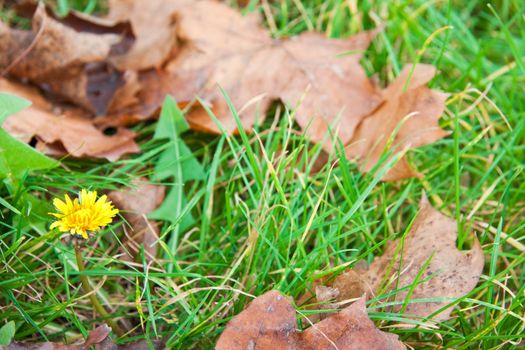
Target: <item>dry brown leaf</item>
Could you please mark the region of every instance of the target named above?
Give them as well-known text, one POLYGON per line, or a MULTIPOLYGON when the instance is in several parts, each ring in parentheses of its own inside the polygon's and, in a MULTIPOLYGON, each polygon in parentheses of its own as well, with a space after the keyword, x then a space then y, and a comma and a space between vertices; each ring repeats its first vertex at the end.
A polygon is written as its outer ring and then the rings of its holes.
POLYGON ((83 342, 72 344, 67 345, 59 343, 51 342, 32 343, 28 342, 18 342, 14 341, 4 349, 7 350, 85 350, 89 349, 91 345, 100 350, 106 350, 98 345, 107 339, 110 332, 111 332, 111 328, 104 324, 89 332, 88 338, 85 343, 83 342))
POLYGON ((127 227, 123 228, 126 232, 126 237, 123 242, 131 256, 127 254, 123 257, 126 260, 131 260, 136 257, 139 251, 139 246, 143 243, 146 259, 147 261, 151 261, 156 255, 158 246, 153 244, 158 240, 159 229, 157 223, 147 219, 146 215, 156 209, 163 201, 165 194, 165 187, 157 185, 150 184, 146 178, 138 178, 131 182, 134 188, 117 191, 111 191, 108 195, 112 201, 122 214, 129 224, 131 230, 129 233, 127 227))
POLYGON ((64 25, 47 15, 45 7, 42 3, 37 7, 32 20, 32 31, 25 31, 7 28, 4 24, 2 30, 2 38, 0 44, 2 48, 1 67, 6 66, 17 59, 19 54, 36 39, 33 47, 23 58, 20 62, 11 68, 10 73, 27 79, 36 80, 58 74, 62 75, 62 70, 69 67, 87 63, 104 61, 109 54, 112 45, 117 44, 120 40, 118 35, 112 34, 102 35, 78 32, 64 25), (36 37, 40 30, 40 36, 36 37))
POLYGON ((126 0, 110 0, 109 5, 109 12, 108 19, 121 22, 130 21, 136 39, 130 50, 124 54, 115 56, 111 58, 111 62, 117 67, 122 70, 143 70, 151 68, 158 68, 172 55, 177 46, 175 13, 176 9, 188 1, 179 0, 175 1, 171 0, 150 0, 146 1, 126 0))
MULTIPOLYGON (((483 251, 475 236, 472 249, 468 251, 460 251, 456 248, 457 232, 457 225, 456 221, 443 215, 432 207, 424 197, 421 204, 421 209, 403 243, 399 240, 391 242, 387 246, 383 255, 374 259, 369 268, 359 267, 348 271, 336 277, 330 286, 338 290, 337 301, 342 301, 354 298, 365 294, 374 296, 386 283, 386 290, 401 289, 406 289, 395 294, 395 300, 402 303, 407 297, 410 287, 417 282, 409 298, 410 300, 428 298, 443 298, 448 300, 429 302, 415 302, 409 303, 404 311, 407 317, 425 318, 449 304, 452 299, 460 298, 472 290, 478 282, 484 266, 484 258, 483 251), (415 278, 422 272, 418 280, 415 278), (428 266, 424 267, 430 259, 428 266), (389 271, 388 277, 384 275, 389 271)), ((450 318, 452 308, 448 308, 432 318, 436 321, 444 321, 450 318)), ((394 308, 394 312, 399 312, 402 306, 398 305, 394 308)))
POLYGON ((400 350, 406 348, 396 335, 380 331, 368 317, 363 298, 337 313, 314 325, 302 332, 298 332, 296 328, 296 312, 289 300, 277 291, 270 291, 252 301, 247 308, 231 320, 217 342, 215 350, 234 350, 238 349, 265 350, 285 349, 294 350, 334 349, 343 350, 361 349, 380 350, 400 350))
MULTIPOLYGON (((281 99, 289 106, 297 106, 296 117, 300 125, 307 130, 308 136, 315 142, 322 141, 330 123, 344 142, 349 141, 358 122, 376 108, 380 102, 380 96, 359 64, 360 55, 374 36, 374 32, 363 32, 347 40, 326 39, 322 34, 306 33, 289 39, 273 40, 268 31, 261 26, 257 16, 242 16, 236 11, 221 3, 210 1, 198 1, 189 6, 183 6, 177 10, 177 35, 182 45, 176 58, 167 65, 166 70, 179 81, 193 83, 187 85, 179 83, 171 93, 180 102, 186 102, 188 96, 198 95, 210 106, 227 131, 234 132, 236 126, 227 104, 218 87, 222 86, 231 98, 234 106, 239 113, 244 128, 249 129, 259 120, 263 120, 268 106, 273 100, 281 99), (310 93, 300 102, 307 89, 310 93), (340 112, 339 123, 335 122, 340 112)), ((194 128, 214 132, 220 131, 209 116, 198 109, 186 117, 194 128)), ((329 141, 325 147, 330 148, 329 141)))
MULTIPOLYGON (((116 344, 108 337, 111 330, 105 323, 89 332, 88 338, 85 342, 78 342, 74 344, 66 344, 51 342, 32 343, 30 342, 20 342, 14 341, 6 347, 0 347, 3 350, 89 350, 91 346, 94 346, 95 350, 150 350, 147 340, 138 341, 121 345, 116 344)), ((164 342, 157 340, 151 340, 155 350, 161 350, 164 346, 164 342)))
MULTIPOLYGON (((415 66, 410 65, 405 67, 393 83, 384 90, 384 103, 379 109, 363 120, 356 130, 355 135, 345 149, 346 154, 349 159, 357 158, 363 171, 368 172, 375 166, 385 148, 390 137, 399 125, 401 126, 396 134, 392 144, 396 152, 418 147, 434 142, 448 135, 448 133, 439 127, 438 122, 445 108, 446 94, 432 90, 426 87, 427 82, 431 80, 435 74, 435 69, 432 65, 419 64, 415 66), (409 115, 407 120, 402 120, 409 115)), ((412 169, 404 157, 384 176, 383 180, 390 181, 397 180, 420 175, 412 169)))
POLYGON ((136 153, 140 151, 139 147, 134 141, 134 133, 126 129, 119 129, 116 134, 109 136, 94 127, 91 120, 75 115, 67 115, 63 113, 57 116, 53 112, 53 106, 42 97, 36 90, 24 85, 14 83, 0 78, 0 90, 6 92, 17 95, 33 102, 32 106, 6 119, 2 127, 12 135, 27 143, 35 136, 42 144, 43 150, 53 155, 59 155, 70 154, 76 157, 89 156, 103 158, 113 161, 128 153, 136 153))
MULTIPOLYGON (((137 82, 136 73, 118 71, 106 62, 112 52, 124 50, 123 42, 127 43, 127 36, 115 34, 117 26, 107 27, 107 33, 100 33, 105 28, 95 23, 88 29, 95 32, 81 32, 60 22, 48 13, 41 2, 33 14, 31 31, 12 29, 0 23, 0 49, 3 53, 0 59, 0 71, 22 79, 29 79, 54 93, 95 113, 101 114, 139 102, 135 96, 140 88, 137 82), (98 25, 98 33, 93 29, 98 25)), ((23 13, 28 13, 28 9, 35 6, 24 7, 23 13)), ((63 23, 78 23, 70 20, 63 23)), ((83 18, 83 24, 87 23, 87 18, 83 18)), ((83 28, 78 24, 76 29, 83 28)))
MULTIPOLYGON (((197 95, 213 111, 227 132, 236 133, 237 126, 219 86, 229 95, 245 129, 250 130, 253 125, 263 120, 271 102, 279 99, 295 110, 295 118, 311 141, 322 144, 326 152, 332 152, 334 138, 346 145, 347 157, 358 160, 363 171, 368 171, 376 164, 396 127, 407 115, 416 114, 403 124, 393 143, 396 152, 430 143, 447 135, 436 123, 443 111, 446 95, 429 89, 425 85, 435 73, 434 67, 418 64, 412 72, 406 67, 396 81, 382 92, 366 75, 358 61, 377 31, 363 32, 347 39, 329 39, 318 33, 306 33, 287 39, 273 40, 268 30, 262 27, 258 15, 243 16, 223 3, 207 0, 194 1, 153 0, 149 1, 112 0, 108 17, 97 18, 74 13, 63 19, 47 15, 44 7, 40 6, 33 17, 33 31, 19 31, 0 25, 0 47, 8 53, 0 61, 0 67, 8 65, 22 55, 22 59, 9 69, 13 75, 35 81, 45 88, 95 113, 107 115, 94 121, 98 126, 122 126, 155 116, 167 93, 173 96, 183 106, 190 104, 187 119, 194 129, 218 133, 219 129, 207 112, 194 100, 197 95), (334 136, 328 135, 330 128, 334 136)), ((383 180, 395 180, 418 175, 409 165, 405 158, 401 159, 386 175, 383 180)), ((48 140, 38 148, 52 154, 64 154, 62 147, 48 140)), ((26 7, 25 14, 32 13, 26 7)))
POLYGON ((392 334, 380 331, 368 317, 365 305, 365 298, 363 297, 339 312, 326 318, 322 321, 310 327, 300 335, 299 349, 309 350, 324 349, 337 349, 342 350, 351 349, 388 350, 392 349, 399 350, 406 349, 405 345, 399 341, 397 335, 392 334))

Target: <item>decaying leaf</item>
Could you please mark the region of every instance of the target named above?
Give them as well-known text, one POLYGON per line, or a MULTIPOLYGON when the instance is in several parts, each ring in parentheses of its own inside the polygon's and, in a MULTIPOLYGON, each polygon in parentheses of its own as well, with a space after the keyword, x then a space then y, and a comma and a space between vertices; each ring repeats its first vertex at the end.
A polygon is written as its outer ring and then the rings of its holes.
MULTIPOLYGON (((33 29, 29 31, 11 29, 0 23, 0 49, 7 54, 0 56, 0 66, 13 76, 31 80, 61 98, 65 98, 95 114, 105 116, 94 121, 101 126, 119 126, 150 118, 156 115, 166 95, 172 95, 181 106, 188 106, 187 120, 192 128, 217 133, 222 131, 197 101, 196 96, 212 110, 226 131, 230 133, 236 132, 238 127, 220 88, 229 96, 240 118, 242 127, 249 131, 253 125, 264 120, 268 108, 273 101, 280 100, 294 110, 295 119, 312 142, 321 143, 326 153, 334 152, 333 140, 341 140, 348 158, 358 160, 362 171, 368 171, 377 163, 390 137, 401 123, 392 146, 396 152, 430 143, 446 135, 436 123, 444 109, 446 95, 429 89, 425 86, 435 73, 434 67, 424 65, 405 68, 395 82, 382 91, 367 76, 358 61, 378 30, 363 32, 346 39, 329 39, 318 33, 304 33, 291 38, 273 39, 255 14, 244 16, 225 4, 209 0, 193 1, 154 0, 150 1, 114 0, 109 2, 109 16, 99 18, 74 13, 59 19, 43 6, 24 6, 23 16, 33 16, 33 29)), ((418 175, 403 157, 385 176, 383 180, 395 180, 418 175)), ((44 149, 51 153, 61 153, 60 148, 47 142, 44 149)))
MULTIPOLYGON (((315 142, 322 141, 330 124, 345 143, 349 141, 358 122, 380 104, 380 96, 359 64, 360 55, 367 47, 375 32, 363 32, 351 38, 342 40, 326 39, 322 34, 306 33, 289 39, 273 40, 268 31, 263 28, 256 16, 242 16, 236 11, 223 4, 210 1, 200 1, 178 9, 177 35, 183 44, 177 57, 169 63, 166 69, 179 79, 186 81, 192 79, 200 84, 197 89, 194 83, 172 92, 178 102, 188 95, 197 95, 209 104, 227 131, 234 131, 236 126, 227 104, 218 87, 222 86, 231 98, 245 128, 250 128, 258 120, 263 120, 267 109, 272 100, 280 99, 293 108, 297 105, 296 118, 300 125, 307 130, 307 135, 315 142), (302 99, 308 89, 308 94, 302 99)), ((210 117, 198 111, 186 117, 194 128, 215 132, 220 131, 210 117)))
POLYGON ((156 256, 157 248, 154 244, 158 238, 159 229, 157 223, 147 219, 146 215, 156 209, 163 201, 165 194, 165 190, 164 186, 150 184, 146 178, 138 178, 133 180, 132 185, 137 187, 116 191, 112 191, 108 195, 115 205, 119 209, 126 220, 129 224, 129 228, 124 226, 126 237, 123 242, 127 249, 130 255, 126 254, 123 258, 127 260, 131 260, 138 255, 140 244, 144 245, 145 256, 146 260, 150 261, 156 256))
POLYGON ((95 33, 78 31, 60 22, 48 14, 42 2, 36 9, 32 18, 32 30, 28 31, 12 29, 0 23, 0 49, 2 53, 0 60, 0 71, 22 79, 28 79, 64 98, 98 114, 124 107, 138 102, 134 97, 140 89, 137 84, 136 73, 130 72, 118 71, 108 63, 108 59, 113 51, 120 46, 123 36, 113 33, 113 29, 108 29, 108 33, 95 33))
POLYGON ((12 135, 27 143, 35 137, 39 142, 36 146, 47 153, 58 155, 70 154, 76 157, 89 156, 103 158, 113 161, 128 153, 135 153, 139 151, 139 147, 134 141, 134 133, 126 129, 119 129, 116 134, 109 136, 94 127, 91 120, 77 115, 67 115, 63 113, 57 116, 53 112, 53 106, 42 97, 36 90, 24 85, 13 83, 0 78, 0 90, 20 96, 32 102, 32 106, 6 119, 2 127, 12 135))
MULTIPOLYGON (((385 101, 379 109, 364 119, 358 127, 353 138, 345 149, 346 154, 350 159, 357 158, 363 171, 369 171, 378 161, 391 135, 396 134, 392 147, 399 151, 409 148, 419 147, 436 141, 448 135, 448 133, 439 127, 438 122, 445 108, 446 94, 432 90, 426 87, 426 83, 435 75, 435 68, 429 65, 419 64, 414 66, 406 66, 394 82, 384 90, 383 94, 385 101), (399 131, 395 132, 399 126, 399 131)), ((396 180, 419 175, 410 168, 405 158, 401 159, 386 175, 383 180, 396 180)))
POLYGON ((365 297, 360 299, 337 313, 310 327, 300 335, 299 349, 337 349, 341 350, 350 349, 356 349, 385 350, 394 349, 399 350, 406 349, 405 345, 399 341, 396 335, 380 331, 368 317, 365 305, 365 297))
MULTIPOLYGON (((5 347, 0 346, 0 350, 89 350, 91 346, 94 346, 95 350, 149 350, 150 348, 147 341, 145 340, 138 341, 121 345, 114 343, 112 339, 108 337, 112 328, 104 324, 90 331, 87 340, 84 342, 79 342, 72 344, 66 344, 51 342, 42 342, 38 343, 24 342, 19 342, 15 341, 5 347)), ((161 350, 164 346, 164 342, 157 340, 152 340, 151 342, 155 350, 161 350)))
POLYGON ((36 80, 54 75, 62 75, 64 69, 82 64, 104 61, 109 54, 112 45, 118 43, 119 37, 114 34, 101 35, 78 32, 60 23, 47 15, 44 4, 37 7, 32 20, 32 31, 27 31, 11 29, 2 24, 2 34, 0 42, 0 47, 2 48, 1 67, 6 67, 18 58, 23 51, 33 43, 32 47, 18 63, 12 66, 9 72, 14 75, 32 80, 36 80))
POLYGON ((103 324, 89 332, 88 338, 85 342, 80 342, 66 345, 61 343, 49 342, 34 343, 26 342, 13 342, 4 349, 7 350, 88 350, 92 344, 98 349, 102 350, 106 349, 99 346, 106 339, 107 339, 111 331, 111 328, 105 324, 103 324))
MULTIPOLYGON (((234 107, 238 110, 244 128, 250 129, 253 124, 264 119, 267 108, 273 100, 281 99, 288 105, 296 108, 297 120, 314 142, 323 141, 330 125, 336 130, 344 142, 349 141, 357 124, 380 104, 381 96, 358 63, 362 53, 376 32, 363 32, 351 38, 342 40, 328 39, 321 34, 306 33, 290 39, 274 40, 255 15, 242 16, 238 12, 219 2, 205 1, 194 2, 160 0, 151 2, 124 1, 111 3, 110 10, 114 17, 122 20, 131 19, 132 24, 136 23, 137 40, 134 50, 159 40, 166 42, 165 33, 173 30, 173 18, 176 18, 177 55, 167 62, 166 68, 159 68, 162 59, 136 58, 125 67, 151 68, 155 66, 159 69, 140 73, 139 79, 145 88, 139 93, 140 101, 147 101, 120 115, 128 115, 120 120, 143 119, 158 109, 166 94, 172 94, 178 102, 183 104, 190 103, 197 95, 210 105, 227 132, 233 132, 237 127, 227 104, 218 87, 222 86, 232 99, 234 107), (147 22, 153 11, 155 17, 161 13, 161 28, 158 33, 151 33, 147 22), (145 32, 142 43, 140 32, 145 32)), ((192 128, 214 132, 220 131, 211 118, 200 108, 195 108, 186 116, 192 128)), ((142 48, 141 55, 166 55, 163 51, 147 52, 142 48)), ((174 43, 168 43, 163 48, 174 50, 174 43)), ((331 148, 328 139, 326 147, 331 148)), ((132 59, 130 53, 126 59, 132 59)))
POLYGON ((129 51, 121 55, 117 55, 111 58, 111 62, 121 70, 143 70, 151 68, 159 68, 173 53, 177 46, 176 29, 175 10, 188 1, 181 0, 173 1, 159 0, 147 1, 125 0, 110 0, 109 5, 109 12, 108 19, 119 22, 130 21, 136 39, 129 51))
MULTIPOLYGON (((383 255, 374 259, 373 263, 367 268, 361 267, 350 270, 338 276, 328 285, 338 290, 337 301, 342 301, 361 296, 365 293, 372 296, 381 290, 401 290, 395 294, 394 299, 402 304, 408 298, 409 302, 404 310, 406 317, 426 318, 446 306, 452 301, 465 295, 475 287, 483 270, 484 258, 482 249, 475 236, 472 249, 465 252, 456 249, 457 231, 457 221, 445 216, 433 208, 427 200, 423 198, 420 211, 404 240, 397 240, 388 244, 383 255), (435 301, 420 302, 415 299, 435 299, 435 301), (413 285, 413 290, 408 294, 413 285)), ((431 318, 436 321, 444 321, 450 318, 452 308, 448 308, 431 318)), ((404 305, 396 305, 393 310, 398 313, 404 305)))
POLYGON ((231 320, 217 342, 216 350, 225 350, 247 349, 256 350, 273 350, 277 349, 302 350, 327 349, 349 350, 354 349, 389 350, 394 349, 399 350, 407 348, 398 340, 396 335, 380 331, 368 317, 365 306, 365 300, 362 298, 348 307, 301 332, 296 330, 296 312, 289 300, 277 291, 270 291, 251 302, 246 309, 231 320))
MULTIPOLYGON (((249 130, 256 123, 262 121, 271 102, 279 99, 295 110, 296 120, 313 142, 321 143, 326 152, 333 151, 332 138, 328 134, 329 130, 346 145, 347 157, 360 161, 362 170, 368 171, 376 164, 387 143, 388 139, 406 116, 413 115, 403 125, 397 134, 393 145, 398 151, 427 144, 445 136, 446 132, 439 128, 437 121, 443 112, 446 95, 429 89, 425 85, 434 75, 436 69, 427 65, 416 65, 413 70, 408 66, 392 85, 381 92, 358 64, 362 55, 377 31, 360 33, 348 39, 328 39, 317 33, 305 33, 289 39, 273 40, 266 29, 262 28, 256 15, 242 16, 236 11, 223 4, 207 0, 191 3, 182 1, 175 5, 171 2, 159 0, 151 5, 145 3, 139 6, 132 1, 122 2, 119 19, 125 20, 125 8, 134 13, 134 8, 140 8, 146 14, 151 6, 165 9, 164 18, 172 11, 176 20, 178 44, 177 55, 163 68, 141 73, 139 79, 143 86, 150 86, 139 93, 141 104, 121 113, 120 120, 141 120, 157 111, 166 94, 172 94, 180 104, 194 103, 195 107, 186 116, 192 128, 212 132, 221 132, 214 121, 194 100, 197 95, 209 106, 227 132, 236 132, 237 126, 219 86, 227 93, 238 113, 244 129, 249 130)), ((417 175, 403 157, 383 180, 395 180, 417 175)))

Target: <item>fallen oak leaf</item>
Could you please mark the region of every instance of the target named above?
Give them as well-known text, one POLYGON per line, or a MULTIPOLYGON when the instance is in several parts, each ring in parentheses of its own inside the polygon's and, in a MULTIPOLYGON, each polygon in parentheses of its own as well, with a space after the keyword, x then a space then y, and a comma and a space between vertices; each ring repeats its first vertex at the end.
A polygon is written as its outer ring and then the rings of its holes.
POLYGON ((70 154, 76 157, 88 156, 92 157, 105 158, 111 161, 115 161, 125 154, 139 152, 139 148, 134 139, 135 134, 131 131, 124 129, 119 129, 115 135, 109 136, 94 127, 91 120, 75 115, 65 116, 64 114, 57 116, 52 111, 53 106, 44 99, 35 89, 0 78, 0 90, 19 96, 33 102, 32 106, 11 116, 4 121, 3 128, 10 134, 27 143, 34 137, 48 146, 51 154, 58 155, 70 154))
MULTIPOLYGON (((341 302, 363 294, 374 295, 382 289, 386 280, 386 291, 397 289, 393 300, 399 302, 393 309, 394 312, 403 312, 407 318, 427 318, 448 305, 451 299, 461 298, 475 287, 478 282, 484 266, 484 258, 483 251, 476 237, 471 250, 464 252, 456 249, 457 231, 456 221, 443 215, 432 207, 426 198, 423 198, 420 210, 410 230, 403 241, 397 240, 388 244, 383 255, 375 258, 368 268, 361 267, 349 270, 336 277, 329 285, 338 290, 337 301, 341 302), (436 299, 433 301, 409 302, 416 299, 436 299)), ((431 318, 439 322, 449 320, 453 308, 449 307, 431 318)), ((303 302, 309 298, 301 298, 303 302)))
MULTIPOLYGON (((150 184, 146 178, 137 178, 132 181, 131 185, 137 187, 116 191, 111 191, 108 195, 117 208, 118 207, 131 228, 131 232, 126 234, 123 244, 132 255, 125 254, 124 259, 129 260, 137 256, 138 252, 138 246, 143 244, 145 253, 145 258, 148 262, 155 258, 157 251, 157 246, 153 244, 157 241, 159 232, 158 223, 147 220, 146 215, 153 211, 162 203, 165 196, 165 186, 150 184)), ((124 230, 127 230, 125 226, 124 230)))
MULTIPOLYGON (((361 121, 352 139, 345 148, 347 158, 357 160, 362 171, 367 172, 371 170, 379 160, 392 134, 396 133, 392 145, 394 152, 398 152, 432 143, 450 134, 439 127, 438 121, 445 109, 445 101, 449 95, 427 88, 426 84, 434 77, 436 69, 432 65, 418 64, 414 66, 407 64, 393 83, 386 88, 383 94, 385 101, 378 109, 361 121)), ((402 157, 387 173, 383 178, 384 181, 393 181, 421 175, 409 167, 406 157, 402 157)))
MULTIPOLYGON (((140 102, 139 104, 131 105, 125 108, 121 108, 117 113, 111 114, 101 117, 97 117, 94 122, 99 126, 110 127, 115 127, 134 124, 140 121, 151 119, 159 114, 160 108, 167 95, 171 95, 175 91, 179 91, 177 94, 181 101, 189 101, 193 100, 195 96, 190 92, 198 90, 199 84, 198 77, 184 81, 175 77, 164 69, 150 69, 138 72, 138 84, 143 87, 137 94, 136 97, 140 102), (185 95, 181 94, 182 89, 189 92, 185 95), (191 84, 195 87, 192 90, 186 86, 191 84)), ((179 104, 184 106, 184 103, 179 104)))
POLYGON ((238 349, 267 350, 281 349, 298 350, 328 349, 349 350, 357 349, 386 350, 399 350, 407 348, 397 339, 397 335, 381 332, 368 317, 366 311, 364 297, 348 307, 301 332, 296 330, 296 312, 289 300, 277 291, 270 291, 252 301, 245 310, 230 320, 220 337, 216 345, 215 350, 234 350, 238 349))

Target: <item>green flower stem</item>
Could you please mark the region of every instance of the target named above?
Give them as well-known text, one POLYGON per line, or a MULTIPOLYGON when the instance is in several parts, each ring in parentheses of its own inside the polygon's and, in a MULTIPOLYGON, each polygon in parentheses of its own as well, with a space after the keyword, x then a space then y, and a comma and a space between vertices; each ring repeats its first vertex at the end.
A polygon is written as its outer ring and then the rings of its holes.
POLYGON ((75 243, 75 252, 78 269, 80 273, 80 278, 82 283, 82 287, 88 296, 90 300, 95 311, 99 313, 103 317, 114 332, 119 337, 123 336, 125 333, 111 317, 112 317, 106 310, 103 305, 99 301, 95 292, 90 283, 88 276, 82 273, 85 269, 85 266, 81 251, 78 243, 75 243))

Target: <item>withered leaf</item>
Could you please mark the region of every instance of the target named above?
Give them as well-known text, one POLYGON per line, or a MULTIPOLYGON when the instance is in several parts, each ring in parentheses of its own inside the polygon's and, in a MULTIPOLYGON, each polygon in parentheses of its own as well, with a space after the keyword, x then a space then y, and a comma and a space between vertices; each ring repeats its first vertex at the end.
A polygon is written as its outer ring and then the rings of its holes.
POLYGON ((396 335, 380 331, 368 317, 365 306, 365 300, 361 299, 337 313, 314 325, 302 332, 298 332, 296 328, 296 311, 288 299, 276 291, 270 291, 251 302, 247 308, 230 321, 221 335, 216 345, 216 350, 234 350, 238 349, 265 350, 285 349, 294 350, 334 349, 343 350, 359 349, 384 350, 399 350, 407 348, 398 340, 396 335))
POLYGON ((116 134, 108 136, 93 126, 92 121, 77 114, 67 116, 63 113, 59 115, 53 114, 53 106, 44 99, 36 90, 24 85, 14 83, 0 78, 0 90, 14 94, 33 102, 32 106, 6 119, 2 127, 12 135, 25 142, 30 142, 34 136, 40 143, 37 148, 41 148, 48 153, 55 155, 71 154, 72 156, 79 157, 87 156, 103 158, 113 161, 128 153, 135 153, 139 151, 139 147, 134 141, 134 133, 125 129, 119 129, 116 134))
POLYGON ((136 39, 129 51, 120 55, 111 56, 111 62, 121 70, 143 70, 151 68, 159 68, 173 53, 177 46, 175 10, 188 1, 181 0, 176 1, 170 0, 157 0, 147 1, 125 0, 109 0, 109 12, 108 19, 121 22, 126 21, 130 22, 136 39))
MULTIPOLYGON (((177 11, 177 35, 181 44, 179 54, 166 66, 166 71, 172 74, 176 81, 187 82, 191 80, 192 84, 173 83, 177 88, 170 92, 178 102, 186 102, 188 96, 198 95, 211 107, 226 130, 230 132, 235 131, 236 125, 218 85, 224 88, 231 98, 234 106, 238 111, 244 128, 249 129, 258 119, 263 120, 267 109, 272 100, 280 99, 293 108, 297 106, 296 117, 300 125, 307 130, 307 134, 313 141, 321 142, 330 124, 345 143, 349 141, 358 122, 376 108, 381 101, 380 96, 359 64, 360 55, 374 36, 374 32, 363 32, 351 38, 339 40, 325 38, 322 34, 306 33, 289 39, 273 40, 268 31, 261 26, 256 16, 242 16, 236 11, 221 3, 210 1, 198 1, 189 6, 182 6, 177 11), (309 89, 308 95, 302 100, 304 93, 309 89)), ((186 116, 194 128, 218 133, 218 128, 208 115, 199 109, 186 116)))
POLYGON ((256 298, 247 307, 247 308, 230 320, 217 342, 215 349, 220 350, 253 349, 261 350, 268 349, 292 349, 297 342, 296 320, 295 309, 293 305, 281 294, 277 291, 270 291, 256 298))
POLYGON ((47 13, 44 4, 40 2, 32 18, 32 30, 28 31, 12 29, 0 22, 0 49, 3 53, 0 59, 0 71, 22 79, 28 79, 62 97, 83 107, 92 112, 100 114, 139 102, 133 97, 139 90, 136 78, 136 73, 118 71, 109 64, 107 60, 114 49, 120 46, 123 36, 114 33, 114 28, 108 26, 108 33, 95 33, 78 31, 60 22, 47 13))
MULTIPOLYGON (((436 141, 448 135, 437 123, 445 108, 446 94, 426 88, 427 83, 435 74, 435 69, 432 65, 419 64, 414 66, 410 65, 406 66, 394 82, 385 89, 383 94, 385 101, 378 110, 365 118, 359 125, 352 139, 345 148, 346 156, 351 159, 357 158, 363 171, 370 171, 377 162, 385 148, 390 137, 400 125, 392 144, 396 152, 402 151, 408 148, 416 148, 436 141)), ((385 176, 383 180, 392 181, 420 175, 411 169, 404 156, 385 176)))
POLYGON ((68 344, 68 345, 60 343, 50 342, 33 343, 27 342, 13 342, 4 349, 6 350, 85 350, 89 349, 91 345, 95 345, 95 347, 101 350, 105 349, 98 346, 98 345, 108 338, 111 328, 104 324, 89 332, 88 338, 85 343, 81 342, 73 344, 68 344))
MULTIPOLYGON (((95 350, 150 350, 147 340, 142 340, 130 343, 122 344, 123 345, 117 344, 109 337, 108 337, 111 330, 105 323, 89 332, 88 338, 85 342, 79 342, 72 344, 65 344, 53 342, 42 342, 38 343, 28 342, 19 342, 15 341, 5 347, 0 347, 1 350, 89 350, 91 346, 94 346, 95 350)), ((151 340, 155 350, 161 350, 164 346, 164 342, 160 340, 151 340)))
POLYGON ((119 38, 116 34, 100 35, 78 32, 60 23, 47 15, 44 5, 40 4, 36 9, 32 19, 32 31, 26 31, 9 28, 2 24, 2 34, 0 44, 3 54, 1 58, 1 68, 6 66, 17 59, 19 54, 35 41, 31 50, 15 65, 10 69, 10 73, 17 76, 33 80, 41 79, 56 74, 61 75, 63 69, 86 63, 104 61, 111 49, 112 45, 118 43, 119 38))
POLYGON ((399 341, 396 335, 380 331, 368 317, 365 305, 365 298, 361 298, 351 305, 315 324, 300 334, 299 349, 311 350, 318 349, 340 349, 338 350, 353 349, 387 350, 394 349, 399 350, 406 349, 405 345, 399 341))
POLYGON ((115 205, 119 209, 131 228, 125 227, 126 237, 123 242, 127 249, 132 255, 125 255, 124 259, 132 259, 138 254, 138 248, 142 243, 144 246, 145 255, 146 260, 150 261, 156 256, 157 248, 154 244, 158 238, 159 229, 157 223, 146 218, 146 215, 155 210, 163 201, 165 194, 165 186, 150 184, 146 178, 138 178, 131 182, 134 188, 129 188, 117 191, 111 191, 108 195, 115 205))
MULTIPOLYGON (((452 300, 462 297, 473 289, 478 282, 484 266, 483 250, 475 236, 472 250, 461 251, 456 248, 457 232, 457 222, 435 210, 425 198, 421 204, 421 209, 404 241, 398 240, 388 244, 383 255, 375 258, 372 264, 367 268, 352 269, 336 277, 330 286, 338 290, 337 301, 343 301, 365 294, 374 295, 382 289, 393 290, 397 288, 399 292, 395 293, 394 299, 402 304, 407 298, 410 287, 416 285, 411 293, 404 313, 406 317, 426 318, 449 304, 452 300), (410 302, 416 299, 429 299, 431 297, 436 301, 410 302)), ((448 308, 433 317, 434 321, 444 321, 450 318, 452 308, 448 308)), ((397 305, 393 310, 398 313, 403 305, 397 305)))

